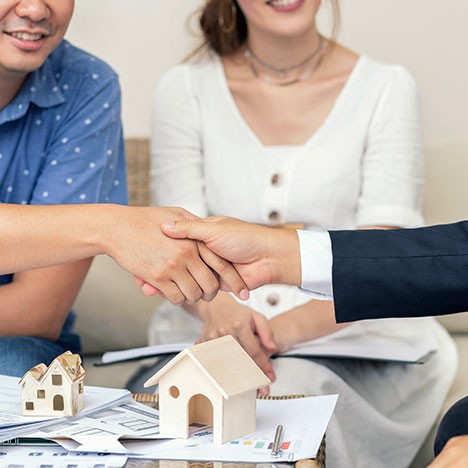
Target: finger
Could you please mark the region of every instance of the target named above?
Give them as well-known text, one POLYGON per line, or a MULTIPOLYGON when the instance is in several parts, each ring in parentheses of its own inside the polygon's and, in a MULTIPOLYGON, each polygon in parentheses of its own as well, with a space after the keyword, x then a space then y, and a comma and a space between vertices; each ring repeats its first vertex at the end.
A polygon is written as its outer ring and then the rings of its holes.
POLYGON ((137 285, 141 287, 145 284, 145 281, 140 278, 136 276, 134 276, 134 280, 137 285))
POLYGON ((246 300, 249 296, 249 291, 243 280, 233 265, 210 250, 202 243, 198 242, 197 244, 200 256, 207 265, 219 275, 220 280, 223 285, 223 290, 232 292, 241 299, 246 300))
POLYGON ((262 346, 271 353, 274 354, 277 350, 277 346, 275 342, 273 332, 269 322, 267 318, 261 314, 252 313, 252 318, 254 325, 254 329, 259 339, 262 346))
POLYGON ((245 326, 239 322, 235 322, 233 327, 236 332, 236 336, 240 343, 252 358, 271 381, 275 381, 275 375, 271 361, 265 352, 261 347, 259 341, 249 326, 245 326))
POLYGON ((168 281, 158 284, 158 287, 160 291, 172 304, 177 305, 182 305, 186 301, 186 297, 181 291, 176 283, 172 281, 168 281))
MULTIPOLYGON (((177 285, 182 294, 185 296, 185 302, 190 303, 195 303, 201 299, 203 295, 203 291, 197 281, 195 280, 190 271, 191 270, 196 272, 197 268, 193 268, 183 271, 175 271, 173 276, 173 280, 177 285)), ((199 267, 201 265, 208 270, 206 266, 200 261, 198 263, 199 267)))
MULTIPOLYGON (((219 280, 217 276, 204 261, 200 254, 200 248, 199 250, 199 257, 196 257, 193 262, 188 265, 188 270, 202 291, 202 299, 208 302, 215 298, 220 288, 219 280)), ((199 248, 198 242, 196 247, 199 248)))
POLYGON ((258 394, 262 396, 266 396, 269 395, 270 391, 270 386, 266 386, 268 387, 265 387, 258 389, 258 394))
POLYGON ((141 288, 144 295, 149 296, 156 296, 165 297, 163 293, 158 289, 149 284, 144 282, 141 288))
POLYGON ((181 220, 162 223, 161 228, 162 230, 167 236, 178 239, 187 239, 187 238, 195 240, 204 241, 208 240, 213 224, 211 223, 207 223, 201 220, 192 220, 184 219, 186 220, 181 220))

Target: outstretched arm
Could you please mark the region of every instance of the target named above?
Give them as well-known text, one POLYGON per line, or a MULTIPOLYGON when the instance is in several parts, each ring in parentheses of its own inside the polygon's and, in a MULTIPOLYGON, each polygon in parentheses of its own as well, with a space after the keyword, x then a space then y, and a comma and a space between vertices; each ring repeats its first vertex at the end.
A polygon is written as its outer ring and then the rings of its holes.
MULTIPOLYGON (((468 221, 453 224, 411 229, 340 231, 330 231, 333 254, 333 295, 335 302, 335 317, 338 323, 369 319, 397 317, 430 316, 467 311, 468 307, 468 284, 466 280, 466 273, 468 266, 468 221)), ((290 236, 297 235, 286 230, 265 228, 229 219, 217 218, 204 221, 185 220, 173 222, 163 226, 163 231, 173 238, 192 238, 203 241, 218 254, 233 262, 250 289, 272 282, 301 285, 299 241, 290 236)), ((313 243, 304 238, 301 245, 305 259, 313 243)), ((311 266, 303 264, 304 270, 311 266)))
POLYGON ((0 205, 0 235, 2 250, 0 261, 0 273, 17 272, 80 260, 102 254, 108 254, 125 269, 157 288, 173 303, 180 304, 186 301, 193 302, 200 299, 211 300, 216 294, 219 288, 218 276, 212 270, 219 273, 224 286, 243 299, 247 296, 246 287, 232 265, 216 256, 207 254, 201 258, 197 244, 191 241, 177 242, 168 238, 160 231, 162 222, 194 217, 183 209, 155 207, 132 207, 94 204, 90 205, 21 206, 17 205, 0 205))

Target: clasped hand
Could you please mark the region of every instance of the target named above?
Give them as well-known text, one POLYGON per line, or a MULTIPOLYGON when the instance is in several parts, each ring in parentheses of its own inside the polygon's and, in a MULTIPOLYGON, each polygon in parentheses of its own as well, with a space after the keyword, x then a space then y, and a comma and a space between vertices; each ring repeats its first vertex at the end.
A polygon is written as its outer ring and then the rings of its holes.
POLYGON ((206 247, 203 243, 192 240, 175 240, 165 235, 161 229, 162 223, 177 220, 194 220, 199 219, 182 208, 160 207, 116 207, 120 210, 114 218, 119 221, 108 230, 113 233, 108 250, 110 256, 114 258, 121 266, 135 275, 137 283, 142 287, 145 294, 161 294, 174 304, 193 303, 200 300, 211 301, 220 289, 231 291, 241 299, 248 299, 248 288, 232 264, 206 247))
MULTIPOLYGON (((178 209, 180 216, 176 219, 166 220, 161 227, 163 233, 174 239, 192 239, 203 243, 203 249, 208 248, 211 254, 215 254, 215 271, 219 273, 221 289, 233 292, 242 299, 248 299, 248 290, 252 290, 266 284, 275 283, 301 285, 301 267, 297 233, 293 230, 283 229, 274 229, 243 222, 232 218, 218 217, 212 217, 201 220, 185 211, 178 209), (232 286, 234 275, 231 266, 242 279, 247 289, 237 292, 232 286)), ((142 288, 145 294, 149 295, 165 293, 156 282, 147 281, 144 277, 138 275, 137 282, 142 288)))

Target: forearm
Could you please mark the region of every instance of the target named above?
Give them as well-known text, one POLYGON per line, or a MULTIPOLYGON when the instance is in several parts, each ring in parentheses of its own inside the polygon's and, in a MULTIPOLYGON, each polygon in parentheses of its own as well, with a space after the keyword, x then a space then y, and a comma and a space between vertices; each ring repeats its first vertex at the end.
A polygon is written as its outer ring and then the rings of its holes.
POLYGON ((30 206, 8 205, 0 205, 0 235, 1 243, 0 274, 18 272, 57 264, 66 263, 94 256, 108 252, 108 246, 112 245, 112 229, 117 227, 120 207, 116 205, 66 205, 44 206, 30 206))
POLYGON ((64 322, 72 306, 91 263, 91 259, 86 259, 78 262, 42 269, 38 269, 16 274, 12 283, 0 287, 0 336, 35 336, 55 341, 59 336, 64 322))
POLYGON ((328 335, 341 329, 349 325, 335 323, 334 304, 332 301, 326 301, 314 300, 283 313, 273 317, 270 321, 274 333, 275 339, 279 346, 281 351, 285 351, 295 344, 328 335))

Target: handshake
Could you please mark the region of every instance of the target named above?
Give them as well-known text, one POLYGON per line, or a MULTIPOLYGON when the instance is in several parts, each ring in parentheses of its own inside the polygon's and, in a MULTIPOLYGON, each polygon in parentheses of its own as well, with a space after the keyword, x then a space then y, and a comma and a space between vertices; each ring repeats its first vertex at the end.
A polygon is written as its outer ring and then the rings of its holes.
POLYGON ((249 298, 249 291, 265 284, 276 283, 300 285, 301 275, 298 239, 295 230, 272 228, 242 222, 233 218, 211 217, 203 220, 180 208, 159 207, 141 208, 117 207, 122 210, 120 222, 112 232, 113 239, 107 243, 107 253, 124 268, 135 275, 135 280, 145 295, 162 295, 174 304, 194 303, 200 300, 211 301, 220 290, 232 292, 239 298, 245 300, 249 298))
POLYGON ((231 291, 240 299, 248 299, 249 291, 267 283, 301 284, 299 248, 297 234, 290 230, 263 227, 228 218, 209 218, 202 220, 184 209, 167 207, 133 207, 109 204, 36 206, 28 205, 0 204, 0 236, 2 240, 2 255, 0 259, 0 274, 23 271, 76 261, 102 254, 112 257, 118 264, 131 273, 147 295, 161 294, 174 304, 193 303, 201 299, 211 301, 219 290, 231 291))

